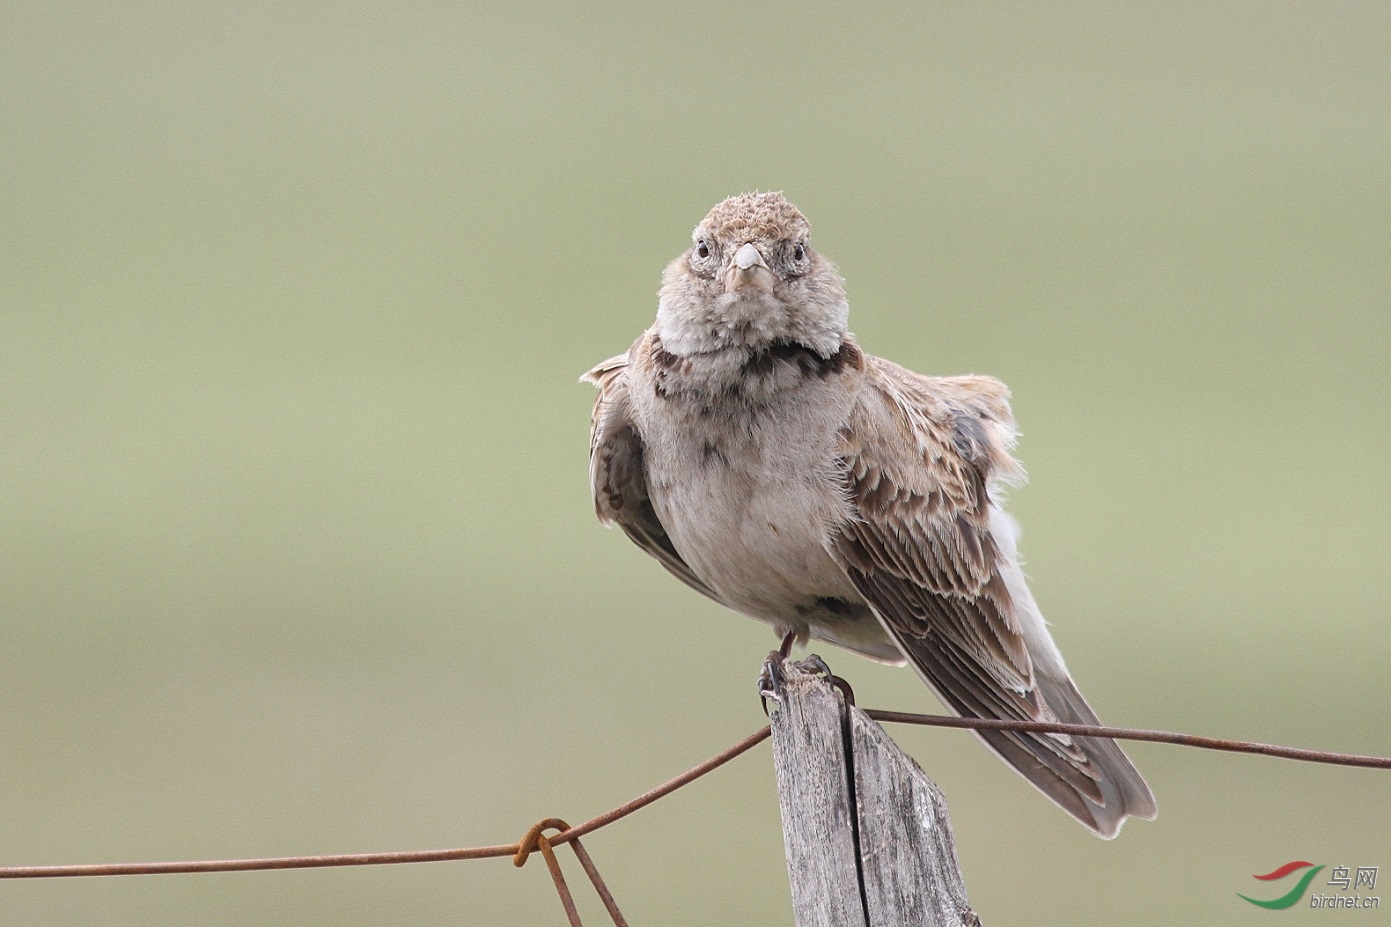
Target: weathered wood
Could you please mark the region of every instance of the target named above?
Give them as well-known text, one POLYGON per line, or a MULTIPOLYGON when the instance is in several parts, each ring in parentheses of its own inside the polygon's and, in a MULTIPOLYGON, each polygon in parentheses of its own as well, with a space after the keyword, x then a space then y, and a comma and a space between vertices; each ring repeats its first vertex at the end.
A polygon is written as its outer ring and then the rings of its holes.
POLYGON ((796 927, 979 927, 980 921, 969 906, 960 873, 944 797, 913 760, 904 755, 877 723, 845 702, 824 677, 810 674, 793 662, 783 665, 784 680, 772 719, 774 755, 796 927))
POLYGON ((790 662, 784 664, 785 677, 771 714, 773 749, 793 907, 796 927, 868 927, 859 882, 851 814, 851 797, 844 738, 845 707, 839 695, 823 679, 807 674, 790 662))
POLYGON ((943 927, 979 927, 980 921, 969 904, 959 868, 945 797, 913 759, 902 753, 884 730, 859 709, 850 708, 858 812, 859 846, 869 924, 873 927, 936 925, 943 927))

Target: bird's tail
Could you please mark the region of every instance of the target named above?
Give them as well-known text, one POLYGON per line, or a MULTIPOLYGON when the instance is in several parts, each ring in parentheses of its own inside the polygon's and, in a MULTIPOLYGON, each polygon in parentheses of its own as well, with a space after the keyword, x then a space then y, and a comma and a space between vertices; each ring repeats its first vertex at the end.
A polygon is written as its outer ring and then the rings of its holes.
MULTIPOLYGON (((976 731, 983 741, 1036 788, 1103 839, 1115 838, 1128 816, 1151 820, 1158 814, 1153 794, 1137 769, 1113 739, 1106 738, 976 731), (1087 761, 1080 767, 1059 754, 1081 752, 1087 761)), ((1100 725, 1099 720, 1064 669, 1057 673, 1035 672, 1039 694, 1061 723, 1100 725)))

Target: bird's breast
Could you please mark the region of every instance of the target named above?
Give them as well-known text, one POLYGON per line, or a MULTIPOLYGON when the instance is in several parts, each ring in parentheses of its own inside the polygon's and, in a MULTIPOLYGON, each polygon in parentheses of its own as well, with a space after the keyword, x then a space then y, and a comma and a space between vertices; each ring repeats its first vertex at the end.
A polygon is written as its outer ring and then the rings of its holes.
POLYGON ((774 621, 796 615, 806 602, 822 597, 857 597, 847 579, 825 550, 825 540, 849 515, 835 455, 836 437, 844 417, 836 402, 801 397, 763 410, 740 409, 660 410, 644 430, 648 487, 656 511, 679 553, 695 573, 733 606, 749 614, 774 621))

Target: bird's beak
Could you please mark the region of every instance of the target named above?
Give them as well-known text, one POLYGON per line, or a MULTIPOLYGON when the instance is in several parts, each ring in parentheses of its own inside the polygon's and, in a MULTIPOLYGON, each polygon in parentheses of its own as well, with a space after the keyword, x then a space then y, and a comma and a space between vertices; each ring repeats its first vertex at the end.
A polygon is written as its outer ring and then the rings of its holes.
POLYGON ((724 277, 725 292, 733 292, 746 286, 751 286, 768 294, 772 294, 775 278, 758 248, 753 243, 746 243, 738 249, 724 277))

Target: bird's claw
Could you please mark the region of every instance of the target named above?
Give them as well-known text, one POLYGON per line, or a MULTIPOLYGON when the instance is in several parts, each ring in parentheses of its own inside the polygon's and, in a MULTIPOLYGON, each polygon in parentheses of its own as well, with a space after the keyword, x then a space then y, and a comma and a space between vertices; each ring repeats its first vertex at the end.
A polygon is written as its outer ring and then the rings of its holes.
MULTIPOLYGON (((762 666, 757 682, 761 702, 765 715, 769 715, 768 700, 781 701, 781 695, 786 679, 786 668, 789 664, 786 654, 781 649, 770 652, 762 666)), ((827 663, 818 654, 810 654, 803 660, 790 664, 800 670, 823 677, 840 692, 848 705, 855 705, 854 692, 848 682, 834 674, 827 663)))
POLYGON ((797 665, 801 668, 822 676, 835 688, 840 692, 848 705, 855 705, 855 696, 852 688, 846 680, 834 674, 827 663, 817 654, 810 654, 797 665))
POLYGON ((798 667, 815 675, 821 675, 829 680, 835 677, 828 664, 817 654, 814 653, 809 655, 797 664, 798 667))
POLYGON ((785 667, 787 660, 787 656, 779 650, 771 651, 763 664, 757 680, 758 690, 762 707, 766 717, 770 714, 768 706, 768 699, 781 702, 781 694, 785 680, 785 667))

